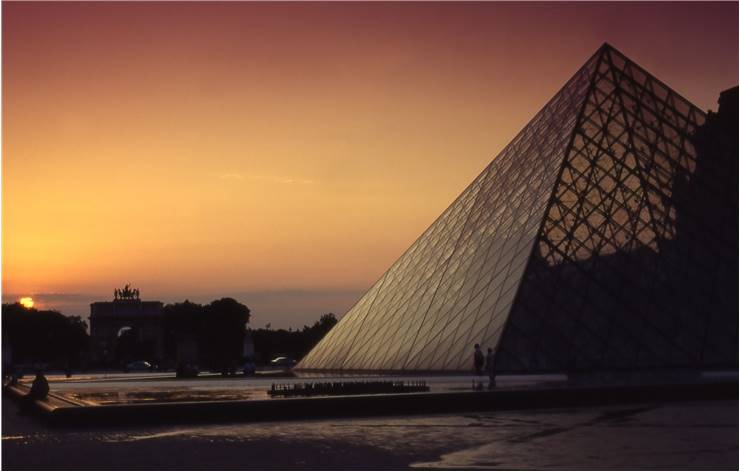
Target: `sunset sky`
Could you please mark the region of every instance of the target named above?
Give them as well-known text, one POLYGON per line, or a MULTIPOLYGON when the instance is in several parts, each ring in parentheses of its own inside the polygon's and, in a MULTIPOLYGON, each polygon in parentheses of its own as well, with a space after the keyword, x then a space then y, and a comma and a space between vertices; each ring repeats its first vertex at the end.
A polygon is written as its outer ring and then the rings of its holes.
POLYGON ((2 3, 2 286, 4 303, 31 295, 38 306, 87 317, 91 301, 112 299, 113 289, 131 282, 147 300, 204 302, 231 295, 252 308, 254 326, 294 327, 313 322, 324 312, 343 314, 512 138, 605 40, 703 109, 716 108, 717 93, 738 83, 738 3, 548 4, 454 3, 2 3))

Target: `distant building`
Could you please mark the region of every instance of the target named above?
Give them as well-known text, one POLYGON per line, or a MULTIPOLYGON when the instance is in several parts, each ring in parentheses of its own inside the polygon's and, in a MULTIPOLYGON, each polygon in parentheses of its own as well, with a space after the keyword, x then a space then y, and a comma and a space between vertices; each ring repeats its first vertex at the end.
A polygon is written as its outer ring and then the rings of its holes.
POLYGON ((95 302, 91 304, 90 327, 94 355, 96 361, 108 365, 136 360, 161 361, 164 356, 164 324, 163 303, 158 301, 140 301, 138 289, 130 289, 128 285, 124 289, 114 290, 114 301, 95 302))

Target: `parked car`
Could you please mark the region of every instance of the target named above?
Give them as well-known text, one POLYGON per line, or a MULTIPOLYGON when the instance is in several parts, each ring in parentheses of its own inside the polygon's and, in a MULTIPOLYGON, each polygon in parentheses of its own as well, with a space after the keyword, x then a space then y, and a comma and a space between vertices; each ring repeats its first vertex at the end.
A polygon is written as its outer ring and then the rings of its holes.
POLYGON ((274 367, 290 367, 294 366, 297 362, 293 359, 285 356, 281 356, 275 358, 270 361, 270 365, 274 367))
POLYGON ((138 371, 147 371, 151 372, 154 371, 154 366, 146 361, 136 361, 126 364, 125 368, 125 372, 138 371))
POLYGON ((237 365, 235 364, 230 364, 232 365, 222 367, 220 370, 222 376, 232 376, 236 375, 237 371, 237 365))

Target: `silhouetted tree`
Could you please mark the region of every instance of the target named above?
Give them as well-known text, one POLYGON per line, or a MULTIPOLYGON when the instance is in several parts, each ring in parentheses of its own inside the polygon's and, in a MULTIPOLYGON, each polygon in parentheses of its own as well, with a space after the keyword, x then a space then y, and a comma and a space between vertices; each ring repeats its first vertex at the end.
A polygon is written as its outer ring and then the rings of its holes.
POLYGON ((193 338, 198 339, 200 334, 204 315, 204 309, 202 305, 186 301, 167 305, 163 308, 165 331, 164 339, 165 357, 173 362, 176 360, 177 344, 178 341, 185 338, 193 338))
POLYGON ((2 343, 11 348, 12 362, 17 363, 28 363, 43 362, 58 368, 62 368, 68 365, 76 366, 80 364, 83 353, 89 349, 90 339, 87 333, 87 325, 79 316, 67 317, 56 311, 46 310, 28 309, 19 304, 2 304, 2 343))
POLYGON ((205 306, 187 301, 164 306, 165 326, 165 346, 166 358, 176 360, 177 343, 184 339, 197 339, 200 361, 203 366, 221 370, 227 367, 233 366, 241 362, 243 344, 246 331, 246 326, 250 318, 250 311, 247 306, 231 298, 224 298, 214 301, 205 306))
POLYGON ((214 367, 222 369, 236 364, 241 361, 243 344, 246 331, 246 326, 250 318, 250 311, 248 307, 231 298, 223 298, 214 301, 204 307, 204 322, 202 326, 201 348, 207 363, 214 367))
POLYGON ((272 330, 268 327, 252 331, 256 354, 265 362, 279 355, 287 355, 298 360, 307 354, 328 332, 337 322, 336 316, 332 313, 322 315, 312 326, 305 326, 300 330, 288 330, 282 329, 272 330))
POLYGON ((310 351, 338 322, 336 317, 332 312, 321 316, 319 320, 310 327, 304 326, 302 333, 304 338, 302 357, 310 351))

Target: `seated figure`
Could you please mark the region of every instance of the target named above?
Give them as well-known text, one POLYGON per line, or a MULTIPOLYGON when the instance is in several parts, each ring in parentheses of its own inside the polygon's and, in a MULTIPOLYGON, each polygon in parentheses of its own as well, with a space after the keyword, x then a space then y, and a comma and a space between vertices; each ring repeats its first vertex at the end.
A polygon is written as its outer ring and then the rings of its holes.
POLYGON ((46 399, 49 392, 49 384, 42 371, 38 370, 34 379, 30 390, 26 397, 27 399, 32 400, 42 400, 46 399))

